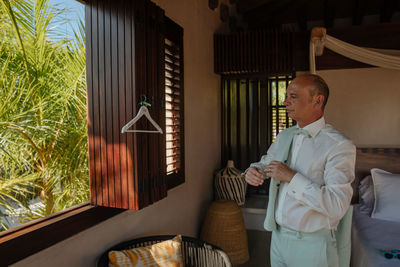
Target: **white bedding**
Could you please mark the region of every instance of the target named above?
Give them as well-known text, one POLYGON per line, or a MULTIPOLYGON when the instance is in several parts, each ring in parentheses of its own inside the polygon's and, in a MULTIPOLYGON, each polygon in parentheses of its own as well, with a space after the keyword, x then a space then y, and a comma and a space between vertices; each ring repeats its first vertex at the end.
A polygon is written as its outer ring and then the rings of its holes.
MULTIPOLYGON (((371 267, 400 266, 400 259, 385 259, 383 255, 380 253, 379 249, 387 250, 400 249, 400 222, 386 221, 372 218, 366 213, 361 212, 359 205, 355 205, 353 213, 352 232, 352 244, 351 267, 371 267)), ((392 212, 400 212, 400 208, 398 210, 392 212)))

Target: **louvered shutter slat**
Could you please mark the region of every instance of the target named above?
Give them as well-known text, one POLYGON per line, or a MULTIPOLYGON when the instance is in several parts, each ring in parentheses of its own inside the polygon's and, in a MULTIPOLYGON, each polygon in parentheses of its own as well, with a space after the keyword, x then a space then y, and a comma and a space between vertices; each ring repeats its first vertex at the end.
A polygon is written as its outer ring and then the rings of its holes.
POLYGON ((165 44, 165 108, 166 114, 165 121, 166 143, 166 159, 167 179, 170 178, 176 180, 172 183, 177 184, 184 182, 183 172, 183 160, 184 156, 183 133, 183 62, 182 58, 183 54, 182 40, 183 36, 183 31, 178 25, 170 21, 171 23, 167 25, 165 44))

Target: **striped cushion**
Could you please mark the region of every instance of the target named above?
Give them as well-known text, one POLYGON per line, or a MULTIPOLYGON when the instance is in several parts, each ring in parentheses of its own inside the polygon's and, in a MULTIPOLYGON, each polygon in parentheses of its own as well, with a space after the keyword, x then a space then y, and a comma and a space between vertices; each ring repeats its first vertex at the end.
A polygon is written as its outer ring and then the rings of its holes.
POLYGON ((121 267, 129 267, 133 266, 140 267, 150 266, 171 267, 183 267, 183 261, 181 248, 182 240, 180 234, 172 239, 165 241, 149 246, 120 251, 110 251, 108 255, 109 259, 110 266, 121 267))

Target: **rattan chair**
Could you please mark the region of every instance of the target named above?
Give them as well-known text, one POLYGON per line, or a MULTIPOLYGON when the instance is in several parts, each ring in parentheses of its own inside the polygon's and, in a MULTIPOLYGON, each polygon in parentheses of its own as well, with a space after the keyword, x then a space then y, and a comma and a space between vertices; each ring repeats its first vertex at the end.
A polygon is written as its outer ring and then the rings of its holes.
MULTIPOLYGON (((184 266, 193 267, 232 267, 231 263, 227 254, 217 247, 199 239, 190 237, 182 236, 182 251, 184 263, 184 266)), ((152 236, 135 239, 118 244, 112 247, 102 254, 99 259, 97 265, 99 267, 109 267, 108 254, 111 250, 121 250, 139 247, 147 246, 173 238, 175 236, 169 235, 164 235, 162 236, 152 236)))

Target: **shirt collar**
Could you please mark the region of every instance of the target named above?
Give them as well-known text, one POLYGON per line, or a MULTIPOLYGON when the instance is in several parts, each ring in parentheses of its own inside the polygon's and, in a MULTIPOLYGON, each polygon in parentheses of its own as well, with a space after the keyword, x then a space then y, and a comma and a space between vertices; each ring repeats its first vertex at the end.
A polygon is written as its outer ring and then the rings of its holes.
MULTIPOLYGON (((325 124, 325 120, 323 116, 321 118, 317 120, 310 124, 306 125, 303 129, 307 130, 307 131, 313 139, 316 135, 317 135, 322 128, 324 128, 325 124)), ((299 128, 300 128, 297 123, 296 127, 299 128)))

